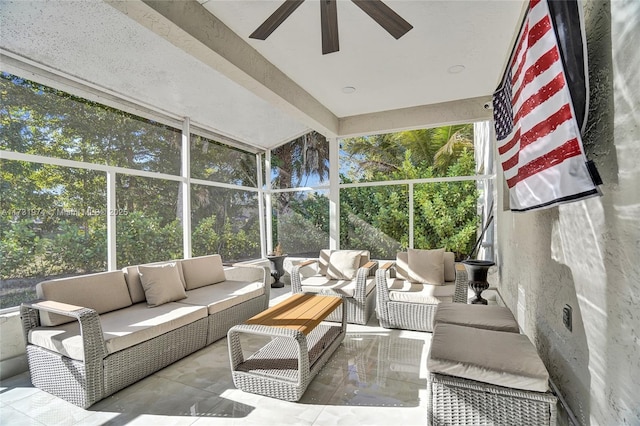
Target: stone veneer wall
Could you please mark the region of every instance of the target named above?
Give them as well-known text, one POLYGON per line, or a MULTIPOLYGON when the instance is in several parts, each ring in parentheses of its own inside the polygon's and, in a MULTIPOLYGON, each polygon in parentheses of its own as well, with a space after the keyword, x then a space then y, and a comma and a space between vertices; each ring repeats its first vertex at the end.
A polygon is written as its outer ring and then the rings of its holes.
MULTIPOLYGON (((506 304, 516 314, 524 331, 536 345, 555 383, 582 425, 640 425, 640 77, 640 0, 584 0, 583 5, 588 46, 589 74, 591 89, 590 112, 584 142, 588 157, 595 161, 604 181, 602 188, 603 196, 538 212, 518 213, 497 209, 499 290, 506 304), (566 303, 573 307, 573 331, 566 330, 562 321, 562 308, 566 303)), ((499 192, 501 207, 503 193, 499 192)))

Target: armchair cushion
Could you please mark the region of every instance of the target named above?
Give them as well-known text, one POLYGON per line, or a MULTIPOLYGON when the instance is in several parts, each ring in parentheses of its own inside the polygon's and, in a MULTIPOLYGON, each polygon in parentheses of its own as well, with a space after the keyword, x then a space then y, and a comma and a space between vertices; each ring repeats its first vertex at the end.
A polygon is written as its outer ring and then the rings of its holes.
MULTIPOLYGON (((398 252, 396 257, 395 268, 396 277, 406 280, 410 280, 409 275, 408 252, 398 252)), ((456 280, 455 261, 455 255, 451 252, 444 252, 443 258, 444 262, 444 282, 452 282, 456 280)))
POLYGON ((396 302, 401 302, 436 305, 442 302, 452 302, 455 291, 455 284, 435 285, 416 283, 401 279, 391 279, 389 286, 389 300, 396 302))
POLYGON ((408 254, 409 280, 413 282, 436 285, 444 285, 444 249, 427 250, 409 249, 408 254))
POLYGON ((363 267, 369 262, 370 258, 370 254, 368 250, 334 250, 324 249, 320 251, 318 259, 318 273, 321 275, 327 275, 327 270, 329 265, 331 254, 338 251, 355 251, 361 253, 359 267, 363 267))
POLYGON ((138 270, 148 306, 155 307, 170 302, 180 300, 186 298, 186 294, 178 270, 177 263, 167 263, 162 265, 146 266, 142 265, 138 266, 138 270))
MULTIPOLYGON (((316 275, 305 278, 302 284, 302 291, 310 293, 331 293, 331 292, 348 297, 354 297, 356 286, 356 280, 332 280, 325 276, 316 275)), ((366 289, 365 293, 368 294, 372 291, 375 286, 375 277, 369 277, 366 281, 366 289)))
POLYGON ((354 250, 341 250, 332 252, 330 256, 326 274, 327 278, 341 280, 351 280, 355 278, 358 268, 359 270, 362 253, 363 252, 354 250))

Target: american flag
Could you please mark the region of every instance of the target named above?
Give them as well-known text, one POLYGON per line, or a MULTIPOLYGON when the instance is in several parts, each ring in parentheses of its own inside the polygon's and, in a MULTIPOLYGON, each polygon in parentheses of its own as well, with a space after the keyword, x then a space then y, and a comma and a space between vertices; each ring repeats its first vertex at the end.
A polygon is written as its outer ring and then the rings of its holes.
POLYGON ((528 11, 503 80, 493 99, 494 122, 499 155, 510 196, 510 208, 514 211, 528 211, 550 207, 562 203, 579 200, 599 194, 587 167, 580 131, 575 116, 547 0, 531 0, 528 11))

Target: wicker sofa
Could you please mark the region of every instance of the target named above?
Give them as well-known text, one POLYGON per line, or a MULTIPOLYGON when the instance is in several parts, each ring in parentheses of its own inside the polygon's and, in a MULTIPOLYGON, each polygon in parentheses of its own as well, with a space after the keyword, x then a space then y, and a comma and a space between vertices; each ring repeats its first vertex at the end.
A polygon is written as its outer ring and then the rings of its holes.
MULTIPOLYGON (((438 285, 412 278, 408 252, 398 252, 395 262, 387 262, 376 271, 376 312, 381 327, 432 332, 434 326, 433 321, 437 306, 442 302, 452 302, 467 303, 468 283, 467 273, 463 265, 454 263, 454 254, 450 252, 442 252, 442 262, 443 282, 438 285)), ((428 262, 423 265, 428 266, 428 262)))
POLYGON ((245 265, 223 266, 219 254, 196 258, 128 267, 121 270, 46 281, 37 285, 38 300, 21 305, 21 317, 27 345, 26 351, 32 383, 39 388, 85 409, 106 397, 225 336, 229 328, 268 308, 271 276, 268 267, 245 265))

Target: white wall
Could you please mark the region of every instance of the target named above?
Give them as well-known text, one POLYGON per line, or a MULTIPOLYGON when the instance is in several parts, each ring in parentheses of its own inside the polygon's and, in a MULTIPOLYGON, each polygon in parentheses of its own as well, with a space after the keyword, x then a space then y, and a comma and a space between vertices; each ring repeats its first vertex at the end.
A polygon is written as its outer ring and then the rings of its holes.
POLYGON ((604 181, 603 196, 542 211, 516 214, 498 209, 499 289, 506 303, 518 318, 526 333, 536 345, 552 377, 582 425, 640 425, 640 242, 640 79, 638 75, 640 64, 640 2, 628 0, 585 0, 583 4, 589 53, 591 96, 590 116, 584 142, 588 157, 595 161, 604 181), (573 307, 573 331, 566 330, 562 322, 562 308, 566 303, 573 307), (523 291, 525 296, 524 309, 518 311, 518 300, 523 291))

